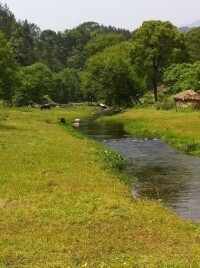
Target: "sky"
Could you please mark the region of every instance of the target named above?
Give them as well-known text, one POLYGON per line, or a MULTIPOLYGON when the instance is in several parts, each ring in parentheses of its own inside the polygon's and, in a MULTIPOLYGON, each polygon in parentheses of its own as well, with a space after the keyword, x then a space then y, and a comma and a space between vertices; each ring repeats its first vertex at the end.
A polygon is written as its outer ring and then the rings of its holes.
POLYGON ((148 20, 154 20, 171 21, 174 25, 179 27, 185 25, 187 25, 195 21, 200 19, 200 0, 0 0, 3 5, 7 4, 10 10, 15 16, 16 20, 28 20, 28 22, 36 24, 41 30, 50 29, 56 31, 63 31, 66 29, 71 29, 79 25, 84 22, 93 21, 106 26, 110 25, 119 28, 127 29, 132 31, 141 26, 142 22, 148 20))

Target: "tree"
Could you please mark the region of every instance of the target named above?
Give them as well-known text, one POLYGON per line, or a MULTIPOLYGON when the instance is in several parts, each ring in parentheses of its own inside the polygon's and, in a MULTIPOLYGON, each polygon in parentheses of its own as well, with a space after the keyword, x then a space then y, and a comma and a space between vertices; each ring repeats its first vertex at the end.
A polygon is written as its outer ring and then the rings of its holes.
POLYGON ((186 33, 185 36, 186 44, 190 58, 190 62, 193 63, 197 61, 200 61, 200 49, 199 51, 200 43, 200 27, 196 28, 195 28, 186 33))
POLYGON ((12 102, 15 90, 16 87, 18 82, 17 75, 17 65, 15 60, 15 56, 11 47, 9 43, 5 38, 4 34, 0 32, 0 98, 3 99, 5 104, 13 105, 12 104, 12 102))
POLYGON ((12 34, 13 26, 16 22, 15 18, 11 11, 9 9, 7 5, 5 3, 4 7, 0 2, 0 32, 1 30, 4 34, 7 40, 9 40, 11 38, 12 34))
POLYGON ((106 49, 102 52, 95 55, 88 60, 86 67, 86 69, 83 74, 83 86, 85 95, 91 97, 90 102, 94 96, 99 100, 103 100, 109 105, 118 105, 128 107, 132 106, 134 104, 139 103, 139 97, 143 94, 144 86, 143 82, 141 81, 131 65, 129 56, 130 44, 129 42, 124 42, 106 49))
POLYGON ((99 52, 102 52, 104 49, 117 44, 123 41, 124 41, 124 37, 122 34, 118 34, 110 33, 108 34, 100 34, 95 36, 95 38, 91 39, 87 44, 84 49, 86 53, 87 57, 90 57, 99 52))
POLYGON ((65 55, 67 64, 68 67, 72 68, 83 69, 87 59, 87 54, 84 48, 91 40, 96 38, 98 35, 111 34, 122 35, 124 40, 128 40, 130 37, 130 32, 126 30, 121 29, 117 29, 111 26, 107 27, 104 26, 94 22, 86 22, 71 30, 66 30, 63 35, 63 51, 65 51, 65 55))
POLYGON ((92 22, 86 22, 71 30, 66 30, 64 36, 63 36, 67 54, 66 53, 66 58, 67 66, 71 68, 75 68, 80 69, 84 66, 86 58, 83 52, 84 47, 91 38, 91 34, 94 30, 99 28, 100 27, 98 23, 92 22))
POLYGON ((169 88, 169 92, 174 94, 183 90, 189 89, 193 89, 195 91, 199 91, 200 89, 200 61, 198 62, 193 63, 195 64, 190 64, 186 63, 182 64, 174 64, 167 69, 164 74, 163 78, 165 85, 169 88))
POLYGON ((138 73, 145 78, 148 84, 153 88, 154 96, 154 100, 157 101, 158 100, 157 93, 157 88, 158 84, 162 83, 162 77, 164 69, 171 65, 172 63, 176 63, 184 61, 186 57, 186 50, 185 45, 184 38, 183 34, 178 31, 170 22, 154 21, 145 21, 140 28, 133 32, 133 38, 134 44, 133 48, 131 52, 132 58, 132 62, 137 68, 138 73))
POLYGON ((18 90, 16 96, 16 104, 20 106, 24 106, 28 105, 32 102, 37 103, 42 103, 44 94, 45 95, 50 95, 50 97, 52 93, 53 81, 53 75, 49 68, 45 65, 41 63, 35 63, 35 64, 25 67, 20 70, 19 74, 21 81, 21 85, 18 90))
POLYGON ((40 59, 39 58, 37 47, 41 31, 40 30, 36 25, 25 20, 16 24, 13 30, 12 39, 13 45, 18 53, 17 62, 22 66, 28 66, 33 64, 40 59))
POLYGON ((42 62, 46 65, 53 71, 59 71, 64 67, 62 63, 61 56, 62 58, 62 47, 60 43, 60 32, 57 36, 57 33, 51 30, 45 30, 41 32, 41 33, 37 47, 40 60, 42 62))
POLYGON ((59 73, 54 75, 54 90, 52 94, 52 96, 53 100, 59 103, 61 103, 76 102, 82 100, 81 82, 80 73, 78 70, 71 68, 66 68, 59 73))

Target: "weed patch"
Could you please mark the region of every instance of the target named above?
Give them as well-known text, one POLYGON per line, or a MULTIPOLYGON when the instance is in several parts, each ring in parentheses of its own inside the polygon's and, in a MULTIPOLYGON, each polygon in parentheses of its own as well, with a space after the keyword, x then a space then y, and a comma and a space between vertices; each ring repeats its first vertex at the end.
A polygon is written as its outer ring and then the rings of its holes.
POLYGON ((125 170, 127 166, 126 162, 120 154, 119 154, 115 151, 108 149, 104 150, 102 150, 98 152, 97 151, 97 155, 101 156, 103 160, 106 164, 106 166, 116 171, 120 172, 125 171, 125 170))

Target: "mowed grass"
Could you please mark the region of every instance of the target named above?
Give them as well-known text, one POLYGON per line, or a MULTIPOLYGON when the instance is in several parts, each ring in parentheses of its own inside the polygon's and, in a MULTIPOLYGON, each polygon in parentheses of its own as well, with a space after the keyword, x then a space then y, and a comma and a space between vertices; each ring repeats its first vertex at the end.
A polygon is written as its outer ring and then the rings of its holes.
POLYGON ((6 109, 0 108, 0 226, 0 267, 120 267, 200 267, 200 225, 182 220, 159 203, 146 200, 137 200, 132 197, 129 187, 121 182, 121 175, 109 169, 100 157, 99 152, 102 147, 75 134, 70 128, 59 125, 59 118, 64 117, 70 122, 75 118, 81 118, 89 115, 89 110, 85 108, 73 109, 54 109, 50 111, 42 111, 35 109, 6 109))
POLYGON ((108 118, 114 120, 119 120, 125 123, 125 129, 133 135, 137 137, 159 137, 168 143, 188 153, 196 155, 200 155, 200 111, 159 111, 152 108, 144 108, 142 109, 131 109, 122 114, 108 118))

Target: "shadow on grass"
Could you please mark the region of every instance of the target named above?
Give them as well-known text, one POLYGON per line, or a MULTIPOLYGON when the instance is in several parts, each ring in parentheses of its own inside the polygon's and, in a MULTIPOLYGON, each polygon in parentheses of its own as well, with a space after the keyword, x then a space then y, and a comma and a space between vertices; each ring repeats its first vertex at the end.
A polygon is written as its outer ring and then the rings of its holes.
POLYGON ((5 130, 3 131, 9 130, 7 131, 12 130, 18 130, 19 128, 15 126, 11 125, 4 125, 0 124, 0 130, 2 131, 5 130))

